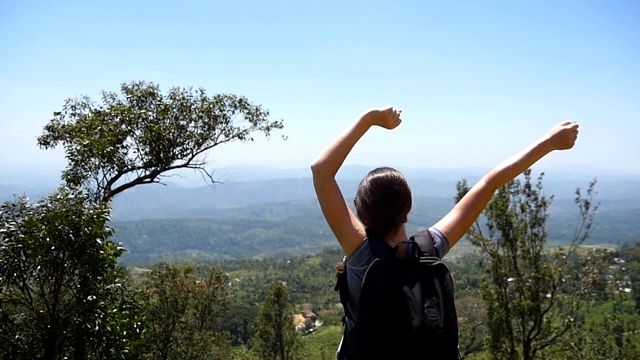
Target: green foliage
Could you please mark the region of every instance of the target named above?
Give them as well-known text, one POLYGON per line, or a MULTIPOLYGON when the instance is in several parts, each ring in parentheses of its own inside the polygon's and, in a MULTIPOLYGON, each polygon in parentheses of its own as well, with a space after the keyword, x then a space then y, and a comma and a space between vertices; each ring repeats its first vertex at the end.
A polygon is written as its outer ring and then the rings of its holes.
MULTIPOLYGON (((585 199, 577 190, 575 202, 580 210, 579 221, 570 244, 567 249, 558 249, 550 254, 546 251, 547 231, 546 227, 547 211, 552 199, 543 196, 542 175, 533 184, 529 170, 524 173, 523 181, 516 179, 499 189, 483 213, 486 223, 485 227, 478 225, 469 231, 468 238, 487 258, 479 263, 486 274, 482 281, 482 295, 487 307, 487 324, 490 336, 489 346, 493 357, 497 359, 533 359, 550 346, 569 337, 570 332, 576 324, 580 308, 585 300, 594 299, 599 286, 604 283, 602 272, 611 253, 593 253, 591 257, 577 256, 578 246, 588 238, 597 207, 592 204, 595 182, 591 183, 585 199)), ((458 188, 460 198, 466 190, 466 184, 461 183, 458 188)))
POLYGON ((162 219, 131 222, 121 222, 113 225, 116 230, 115 239, 124 243, 129 252, 122 257, 122 262, 126 264, 149 265, 162 261, 177 261, 188 259, 198 262, 253 258, 291 258, 302 253, 316 253, 328 246, 337 247, 337 242, 323 233, 324 226, 315 226, 303 223, 285 223, 277 221, 242 219, 224 220, 200 219, 162 219))
POLYGON ((561 352, 555 357, 558 359, 573 359, 598 360, 602 359, 617 360, 624 360, 640 358, 640 336, 636 333, 638 330, 637 318, 634 322, 630 322, 627 318, 616 313, 609 313, 609 314, 587 322, 580 332, 575 334, 572 338, 568 351, 561 352))
POLYGON ((334 360, 337 348, 343 334, 343 328, 341 324, 337 325, 322 326, 319 330, 307 335, 302 338, 303 348, 303 359, 308 360, 334 360))
POLYGON ((229 278, 231 297, 223 323, 224 330, 230 332, 238 344, 246 344, 255 334, 255 322, 262 302, 273 283, 282 282, 287 284, 291 301, 317 313, 323 312, 320 316, 323 322, 327 324, 336 324, 341 320, 342 310, 336 307, 339 301, 337 292, 327 290, 334 288, 334 264, 340 261, 343 257, 341 250, 334 248, 327 248, 319 254, 300 256, 289 259, 273 259, 255 260, 251 259, 222 262, 215 265, 227 272, 229 278))
POLYGON ((109 209, 103 205, 89 205, 83 196, 62 189, 35 204, 30 204, 26 198, 19 198, 14 202, 7 202, 0 206, 0 343, 0 358, 49 359, 123 359, 128 357, 140 335, 140 311, 136 292, 132 290, 128 278, 116 261, 125 249, 109 240, 112 231, 104 225, 108 221, 109 209))
POLYGON ((231 359, 236 360, 261 360, 259 356, 245 345, 235 346, 231 351, 231 359))
POLYGON ((45 149, 54 148, 60 143, 64 146, 67 159, 69 163, 62 176, 67 185, 84 188, 94 201, 108 201, 119 193, 137 185, 159 182, 160 177, 170 171, 178 169, 193 169, 201 172, 214 182, 213 178, 205 168, 207 151, 219 145, 235 141, 253 141, 253 134, 258 131, 269 137, 272 131, 283 128, 282 120, 268 120, 269 112, 258 105, 254 105, 245 97, 228 94, 207 95, 204 89, 172 88, 166 96, 162 94, 158 85, 144 82, 133 82, 121 85, 120 93, 102 91, 102 104, 97 104, 87 96, 66 100, 62 111, 56 112, 44 129, 44 134, 38 138, 38 144, 45 149))
POLYGON ((202 275, 198 275, 192 265, 183 265, 160 263, 153 268, 143 286, 147 296, 145 342, 147 355, 154 359, 228 359, 231 342, 230 338, 226 332, 221 331, 221 315, 224 311, 228 296, 225 285, 226 278, 221 271, 214 269, 202 275))
POLYGON ((255 324, 260 308, 260 304, 246 300, 247 296, 243 292, 235 291, 228 304, 227 309, 222 316, 222 329, 230 334, 233 340, 233 345, 245 345, 249 343, 251 338, 255 335, 255 324))
MULTIPOLYGON (((256 320, 266 293, 274 282, 283 281, 287 283, 294 313, 300 313, 302 309, 313 309, 323 324, 318 330, 302 337, 302 343, 299 354, 303 359, 332 359, 342 334, 342 309, 336 306, 339 302, 337 292, 333 291, 335 270, 333 265, 342 258, 341 250, 329 248, 319 254, 301 256, 285 260, 266 259, 262 260, 240 260, 201 265, 197 269, 215 268, 227 273, 230 299, 221 315, 222 331, 231 333, 234 340, 230 358, 252 360, 259 358, 255 348, 250 348, 255 332, 256 320)), ((640 316, 635 314, 633 294, 615 294, 617 279, 623 279, 627 274, 627 269, 640 265, 637 261, 630 260, 623 264, 611 264, 602 274, 615 276, 603 290, 609 294, 605 297, 596 295, 600 300, 583 303, 574 320, 581 325, 572 327, 571 332, 565 339, 559 339, 538 357, 550 359, 579 359, 575 349, 584 349, 582 357, 587 359, 589 353, 601 353, 611 346, 616 346, 616 338, 612 336, 602 337, 597 331, 607 317, 617 314, 618 324, 624 323, 621 354, 635 354, 630 344, 640 343, 638 328, 640 316)), ((456 287, 456 302, 460 319, 460 339, 461 351, 465 359, 492 359, 486 350, 490 333, 486 319, 487 306, 479 291, 482 272, 478 262, 482 255, 472 254, 450 258, 447 262, 454 276, 456 287)), ((598 248, 582 246, 578 249, 571 265, 578 264, 578 257, 590 261, 588 257, 599 252, 598 248)), ((137 276, 146 274, 139 269, 132 269, 131 273, 137 276)), ((193 271, 199 277, 205 276, 206 271, 193 271)), ((624 251, 634 252, 632 248, 624 251)))
POLYGON ((262 304, 257 321, 257 330, 253 342, 253 349, 259 354, 261 359, 285 360, 296 359, 300 358, 299 354, 300 344, 300 335, 296 332, 293 319, 294 308, 289 296, 289 291, 286 285, 281 282, 274 282, 265 295, 265 299, 262 304))
POLYGON ((228 271, 235 297, 246 303, 260 303, 264 301, 264 295, 274 282, 283 282, 287 284, 293 302, 297 304, 310 304, 313 308, 328 309, 339 303, 337 292, 327 292, 327 289, 333 289, 335 282, 335 264, 341 260, 343 256, 340 249, 328 248, 318 254, 301 256, 290 259, 274 260, 245 260, 221 263, 220 267, 228 271))
POLYGON ((624 265, 624 274, 618 278, 623 288, 631 288, 631 295, 635 304, 635 310, 637 314, 640 314, 640 241, 638 241, 634 244, 626 243, 622 245, 616 254, 617 258, 627 262, 624 265))

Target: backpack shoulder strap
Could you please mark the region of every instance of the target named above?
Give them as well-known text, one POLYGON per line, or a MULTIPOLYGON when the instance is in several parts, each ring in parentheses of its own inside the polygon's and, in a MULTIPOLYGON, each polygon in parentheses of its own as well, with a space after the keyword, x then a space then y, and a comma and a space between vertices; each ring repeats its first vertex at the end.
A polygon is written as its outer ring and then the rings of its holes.
POLYGON ((438 257, 436 251, 435 253, 435 248, 433 238, 428 230, 424 230, 417 233, 410 238, 415 241, 418 245, 423 254, 425 254, 430 257, 438 257))
POLYGON ((350 310, 348 302, 349 296, 349 292, 347 274, 347 269, 346 260, 342 260, 346 262, 345 263, 342 269, 338 274, 334 290, 339 292, 340 301, 343 306, 346 318, 353 319, 353 315, 350 310))
MULTIPOLYGON (((339 272, 337 278, 334 290, 339 292, 340 300, 344 309, 346 318, 354 320, 354 317, 350 310, 349 301, 349 292, 347 272, 346 257, 342 259, 345 263, 341 272, 339 272)), ((392 247, 383 240, 376 237, 368 237, 369 244, 374 259, 394 257, 399 247, 402 243, 397 245, 396 247, 392 247)))

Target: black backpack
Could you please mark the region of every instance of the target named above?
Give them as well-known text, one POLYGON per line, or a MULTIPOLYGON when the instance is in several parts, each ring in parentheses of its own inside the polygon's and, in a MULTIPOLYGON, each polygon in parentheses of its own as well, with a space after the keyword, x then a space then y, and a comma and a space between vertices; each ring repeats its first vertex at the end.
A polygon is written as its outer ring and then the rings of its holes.
POLYGON ((344 333, 337 355, 337 359, 357 360, 362 359, 459 359, 458 344, 458 326, 456 309, 454 304, 453 281, 447 266, 436 255, 431 234, 426 230, 418 233, 406 241, 392 248, 381 239, 369 238, 374 259, 367 269, 363 279, 357 320, 352 314, 348 302, 348 295, 346 267, 339 273, 335 288, 339 293, 345 312, 343 319, 344 333), (413 244, 413 256, 402 258, 394 256, 402 244, 413 244))

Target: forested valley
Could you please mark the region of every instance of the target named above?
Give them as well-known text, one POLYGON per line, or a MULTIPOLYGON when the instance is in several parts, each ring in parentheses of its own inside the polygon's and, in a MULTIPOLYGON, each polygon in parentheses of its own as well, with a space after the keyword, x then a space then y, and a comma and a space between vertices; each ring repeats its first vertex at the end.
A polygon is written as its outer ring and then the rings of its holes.
MULTIPOLYGON (((249 258, 289 258, 300 255, 317 253, 325 248, 338 246, 323 218, 315 199, 257 204, 250 204, 216 211, 215 217, 205 218, 196 217, 115 221, 110 224, 115 230, 114 241, 121 242, 127 250, 120 260, 125 264, 148 265, 163 260, 180 260, 187 259, 191 261, 234 260, 249 258)), ((625 201, 615 199, 601 202, 601 209, 596 217, 592 234, 585 244, 619 246, 625 243, 633 243, 640 238, 640 208, 629 208, 625 201)), ((551 203, 547 225, 550 246, 567 244, 575 230, 578 215, 573 199, 556 199, 551 203)), ((453 198, 417 197, 406 228, 411 232, 415 232, 433 224, 449 210, 454 203, 453 198)), ((458 246, 465 247, 469 242, 462 241, 458 246)))
MULTIPOLYGON (((223 310, 219 315, 219 328, 229 335, 230 347, 245 355, 251 352, 246 348, 252 346, 259 328, 259 314, 273 284, 283 283, 290 295, 291 315, 297 327, 298 344, 295 352, 300 359, 333 359, 342 334, 342 310, 337 292, 333 290, 335 283, 335 264, 343 257, 339 249, 328 248, 315 255, 305 255, 287 259, 250 259, 194 264, 190 262, 162 263, 150 268, 127 267, 128 274, 144 289, 149 280, 149 276, 158 276, 158 271, 171 271, 178 273, 190 268, 204 278, 212 271, 222 271, 227 296, 223 310)), ((640 354, 637 344, 640 340, 640 294, 637 287, 640 268, 640 243, 633 246, 625 245, 607 255, 606 283, 597 289, 594 299, 581 305, 579 321, 584 323, 580 328, 550 349, 547 356, 554 359, 629 359, 640 354), (577 351, 568 351, 564 348, 569 342, 577 351)), ((470 250, 463 255, 455 256, 447 262, 454 277, 456 289, 456 301, 460 323, 460 347, 466 359, 489 359, 488 346, 489 331, 486 327, 486 309, 479 292, 483 276, 478 264, 481 257, 470 250)), ((185 296, 196 296, 199 290, 182 288, 181 299, 185 296)), ((598 248, 587 246, 580 251, 583 255, 600 252, 598 248)), ((180 313, 179 305, 184 305, 176 300, 174 308, 163 309, 165 313, 180 313)), ((179 334, 175 333, 176 347, 180 347, 179 334)), ((164 286, 172 286, 168 281, 164 286)))

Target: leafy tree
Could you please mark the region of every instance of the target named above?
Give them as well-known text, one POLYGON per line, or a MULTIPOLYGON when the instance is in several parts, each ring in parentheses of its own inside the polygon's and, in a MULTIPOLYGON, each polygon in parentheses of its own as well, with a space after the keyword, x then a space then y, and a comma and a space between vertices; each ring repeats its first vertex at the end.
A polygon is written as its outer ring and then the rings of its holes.
POLYGON ((472 297, 460 298, 456 298, 456 308, 459 321, 459 351, 461 359, 466 359, 476 353, 482 352, 485 348, 487 342, 490 337, 486 323, 486 307, 482 299, 472 297))
MULTIPOLYGON (((0 351, 29 358, 57 359, 62 357, 79 359, 135 356, 136 343, 133 339, 139 332, 137 301, 117 263, 125 249, 107 239, 113 232, 107 227, 110 199, 133 186, 157 182, 177 169, 195 169, 215 183, 210 173, 204 168, 207 152, 218 145, 234 141, 252 141, 255 132, 270 136, 271 131, 284 128, 282 121, 269 121, 267 111, 240 96, 221 94, 210 97, 202 90, 174 88, 164 97, 156 84, 141 82, 121 85, 121 94, 102 92, 102 104, 97 104, 87 97, 68 99, 60 112, 56 112, 37 142, 44 149, 64 145, 68 166, 61 175, 66 187, 74 191, 61 190, 42 203, 32 206, 24 199, 4 205, 1 213, 0 252, 0 306, 1 336, 6 345, 0 351), (79 191, 86 195, 76 196, 79 191)), ((189 351, 200 353, 203 345, 210 354, 214 345, 223 347, 222 335, 209 337, 216 327, 216 311, 209 307, 218 291, 221 277, 220 273, 214 273, 202 283, 191 284, 194 291, 183 315, 190 321, 183 334, 191 343, 179 357, 197 358, 189 351), (199 339, 205 333, 208 339, 199 339)))
POLYGON ((209 170, 205 169, 207 152, 216 146, 235 141, 254 141, 253 133, 260 132, 269 137, 272 131, 283 128, 283 120, 268 120, 269 112, 258 105, 254 105, 245 97, 229 94, 207 95, 204 89, 172 88, 166 96, 162 94, 158 85, 144 82, 132 82, 121 86, 120 93, 103 91, 101 104, 97 104, 87 96, 67 100, 62 108, 44 128, 44 134, 38 138, 38 145, 45 149, 54 148, 59 144, 63 145, 69 163, 62 176, 67 185, 86 189, 94 201, 107 201, 128 188, 142 184, 157 183, 172 170, 189 169, 198 171, 211 181, 215 182, 209 170))
POLYGON ((241 346, 237 346, 232 349, 231 358, 234 360, 260 360, 259 356, 256 354, 250 349, 245 345, 239 345, 241 346))
POLYGON ((255 320, 258 316, 259 308, 258 304, 252 302, 248 302, 240 296, 233 296, 230 301, 224 314, 222 314, 222 329, 230 334, 234 340, 234 345, 244 345, 248 344, 250 339, 255 335, 255 320))
MULTIPOLYGON (((494 359, 533 359, 545 349, 566 339, 580 314, 579 310, 584 301, 594 296, 594 291, 603 281, 601 274, 606 265, 606 259, 610 254, 594 254, 590 257, 577 256, 578 248, 589 235, 598 206, 593 204, 595 181, 590 184, 585 198, 577 189, 575 201, 580 211, 580 219, 570 246, 549 252, 545 248, 548 235, 546 230, 547 210, 552 200, 543 196, 542 173, 534 185, 531 176, 531 170, 526 170, 523 180, 516 179, 499 189, 483 213, 487 225, 483 228, 478 221, 467 235, 471 243, 482 251, 487 258, 479 264, 485 273, 482 283, 482 295, 487 307, 487 324, 490 335, 490 351, 494 359), (571 259, 579 262, 572 266, 571 259)), ((458 201, 467 190, 466 182, 460 182, 458 186, 458 201)))
POLYGON ((108 220, 109 209, 104 205, 90 205, 83 196, 62 189, 33 204, 23 197, 0 205, 0 344, 0 358, 35 359, 124 359, 133 354, 141 330, 137 297, 131 289, 127 275, 116 263, 124 249, 108 239, 113 231, 104 225, 108 220))
POLYGON ((159 263, 152 270, 144 285, 148 298, 146 314, 147 318, 145 342, 149 353, 153 359, 227 359, 231 345, 230 336, 221 330, 221 318, 228 296, 225 288, 226 278, 221 271, 213 269, 204 277, 199 276, 191 265, 183 265, 159 263))
POLYGON ((629 321, 619 314, 618 313, 608 314, 601 319, 595 320, 587 323, 582 330, 577 333, 571 342, 570 351, 566 352, 564 359, 568 360, 573 359, 598 360, 602 359, 615 360, 621 360, 636 359, 640 358, 640 346, 632 341, 629 334, 636 330, 630 327, 629 321))
MULTIPOLYGON (((234 141, 252 141, 256 131, 269 137, 272 131, 283 128, 283 122, 268 120, 268 111, 240 96, 221 94, 210 97, 202 90, 174 88, 165 96, 161 94, 158 86, 152 83, 133 82, 121 85, 121 94, 102 92, 102 104, 97 104, 87 97, 68 99, 60 112, 56 112, 38 139, 39 146, 46 149, 64 145, 68 165, 61 175, 65 186, 41 202, 32 205, 24 198, 3 204, 0 213, 0 336, 2 357, 33 359, 89 359, 134 358, 140 355, 141 313, 136 293, 128 283, 128 277, 116 263, 125 249, 108 239, 113 232, 108 226, 111 198, 136 185, 160 182, 161 178, 179 169, 193 169, 215 183, 211 173, 204 168, 208 151, 218 145, 234 141)), ((176 304, 185 308, 178 323, 181 330, 178 351, 169 353, 180 359, 198 358, 204 353, 209 358, 224 358, 228 345, 224 333, 219 332, 218 313, 221 302, 222 274, 213 271, 208 279, 195 281, 186 270, 178 280, 190 298, 176 304)))
POLYGON ((628 276, 632 291, 632 296, 635 302, 635 310, 637 314, 640 314, 640 241, 636 241, 634 244, 626 243, 619 248, 618 255, 627 262, 626 268, 629 273, 628 276))
POLYGON ((266 295, 257 320, 257 330, 254 339, 254 349, 260 355, 261 359, 286 360, 294 359, 298 358, 298 350, 300 346, 300 335, 295 331, 295 327, 293 319, 293 307, 287 286, 281 282, 274 282, 271 286, 266 295))

